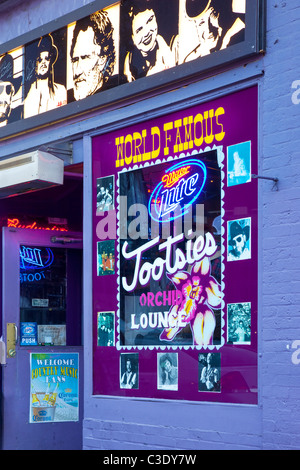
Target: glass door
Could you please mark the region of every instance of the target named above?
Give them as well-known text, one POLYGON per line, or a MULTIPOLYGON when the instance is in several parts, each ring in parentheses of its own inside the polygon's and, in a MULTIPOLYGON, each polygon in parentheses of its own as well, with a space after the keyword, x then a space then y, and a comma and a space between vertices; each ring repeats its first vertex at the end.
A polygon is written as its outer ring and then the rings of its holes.
POLYGON ((3 426, 2 449, 48 450, 73 449, 81 449, 82 418, 81 401, 83 366, 81 336, 81 313, 82 245, 81 234, 68 233, 61 237, 54 236, 50 231, 4 228, 2 236, 2 326, 4 341, 6 345, 6 364, 2 366, 3 414, 3 426))

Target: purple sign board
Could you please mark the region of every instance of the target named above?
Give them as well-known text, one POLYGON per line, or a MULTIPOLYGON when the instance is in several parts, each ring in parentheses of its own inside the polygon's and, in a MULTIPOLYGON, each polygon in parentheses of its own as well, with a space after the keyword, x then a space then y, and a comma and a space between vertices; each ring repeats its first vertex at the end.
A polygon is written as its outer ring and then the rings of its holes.
POLYGON ((257 404, 257 294, 258 290, 257 233, 257 179, 252 177, 257 174, 257 86, 227 96, 107 134, 93 137, 93 392, 97 395, 257 404))

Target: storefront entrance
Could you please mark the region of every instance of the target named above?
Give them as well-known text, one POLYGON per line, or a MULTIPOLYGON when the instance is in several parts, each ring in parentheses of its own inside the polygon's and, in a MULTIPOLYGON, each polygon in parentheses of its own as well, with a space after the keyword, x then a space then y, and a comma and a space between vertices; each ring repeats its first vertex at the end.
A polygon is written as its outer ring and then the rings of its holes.
POLYGON ((81 331, 82 304, 81 300, 82 262, 82 235, 78 233, 23 229, 4 227, 2 231, 2 335, 5 348, 5 362, 2 367, 2 450, 12 449, 39 450, 81 449, 83 391, 83 365, 81 331))

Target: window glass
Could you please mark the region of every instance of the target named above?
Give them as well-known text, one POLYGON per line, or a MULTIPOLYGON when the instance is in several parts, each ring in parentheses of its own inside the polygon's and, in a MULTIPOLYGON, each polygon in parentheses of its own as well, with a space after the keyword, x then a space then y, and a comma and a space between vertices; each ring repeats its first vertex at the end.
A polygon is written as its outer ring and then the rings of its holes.
POLYGON ((20 245, 20 319, 21 345, 66 345, 66 311, 67 273, 66 250, 59 248, 53 248, 34 246, 20 245))

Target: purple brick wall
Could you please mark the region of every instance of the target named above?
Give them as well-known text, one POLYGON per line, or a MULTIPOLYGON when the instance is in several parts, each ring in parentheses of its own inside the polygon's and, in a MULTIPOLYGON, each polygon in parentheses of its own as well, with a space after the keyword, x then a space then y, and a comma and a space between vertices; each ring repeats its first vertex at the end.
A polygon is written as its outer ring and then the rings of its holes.
POLYGON ((297 81, 300 80, 300 57, 299 46, 300 6, 298 1, 274 1, 268 1, 267 26, 267 53, 263 60, 265 73, 261 89, 261 124, 260 128, 261 142, 261 174, 279 178, 278 191, 272 191, 272 183, 266 181, 261 183, 260 191, 261 227, 261 286, 262 366, 262 385, 261 389, 262 407, 262 445, 264 449, 300 449, 300 366, 295 357, 295 341, 300 340, 300 164, 299 155, 300 133, 299 123, 300 111, 299 96, 296 92, 297 81))

